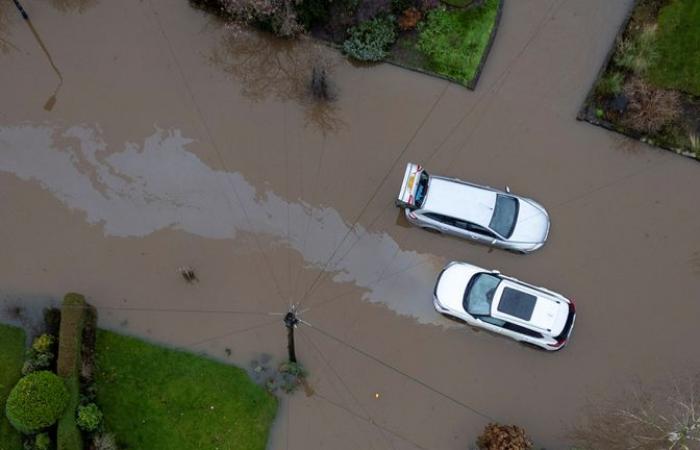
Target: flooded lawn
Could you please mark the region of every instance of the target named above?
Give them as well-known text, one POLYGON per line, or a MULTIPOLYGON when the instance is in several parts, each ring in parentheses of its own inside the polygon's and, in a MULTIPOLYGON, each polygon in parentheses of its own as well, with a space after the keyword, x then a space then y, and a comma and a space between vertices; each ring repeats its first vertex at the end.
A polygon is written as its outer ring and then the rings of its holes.
POLYGON ((183 1, 43 2, 26 0, 25 6, 52 62, 10 3, 0 6, 0 43, 9 43, 0 54, 0 190, 1 220, 0 301, 6 314, 19 304, 36 305, 78 290, 99 308, 101 326, 210 355, 249 368, 251 359, 284 359, 287 333, 278 314, 297 302, 309 326, 299 328, 297 355, 310 372, 310 390, 283 399, 270 448, 337 448, 464 449, 490 419, 523 425, 540 447, 562 448, 588 400, 612 396, 633 380, 656 382, 674 372, 700 369, 697 353, 700 284, 697 195, 700 187, 700 168, 696 163, 575 121, 575 114, 629 5, 597 0, 595 5, 563 1, 507 2, 495 44, 476 91, 386 65, 356 68, 329 49, 312 43, 294 45, 247 33, 236 35, 183 1), (392 205, 407 161, 421 162, 432 172, 514 190, 542 202, 549 210, 553 226, 546 247, 530 256, 515 255, 411 228, 392 205), (453 258, 496 269, 575 298, 579 316, 569 348, 555 354, 544 354, 443 318, 434 311, 431 297, 436 275, 453 258), (335 91, 335 101, 318 105, 307 92, 313 66, 326 68, 335 91), (187 284, 177 271, 192 266, 199 281, 187 284))

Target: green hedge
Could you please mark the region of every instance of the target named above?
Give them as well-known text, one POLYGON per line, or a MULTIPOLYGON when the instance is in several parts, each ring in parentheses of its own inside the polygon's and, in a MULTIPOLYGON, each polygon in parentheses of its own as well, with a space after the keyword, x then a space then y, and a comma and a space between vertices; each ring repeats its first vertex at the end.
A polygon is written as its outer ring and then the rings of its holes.
POLYGON ((22 433, 29 434, 37 432, 54 424, 66 408, 68 400, 68 393, 60 377, 49 371, 36 371, 22 378, 11 391, 6 403, 6 414, 11 424, 22 433))
POLYGON ((75 293, 68 293, 64 298, 61 311, 61 319, 59 335, 59 348, 57 366, 57 372, 64 380, 70 394, 70 402, 58 424, 57 441, 57 449, 62 450, 82 450, 82 444, 81 434, 76 423, 76 413, 79 402, 79 369, 81 362, 81 342, 86 313, 86 304, 85 299, 82 295, 75 293))
POLYGON ((76 419, 76 413, 79 403, 80 398, 79 389, 79 382, 77 377, 70 377, 65 382, 67 388, 69 393, 69 402, 64 413, 58 422, 57 437, 57 450, 79 450, 83 448, 81 432, 77 426, 76 419))
POLYGON ((5 416, 5 402, 10 392, 21 376, 21 368, 24 360, 25 342, 25 333, 21 328, 5 325, 0 325, 0 411, 3 411, 0 415, 0 450, 22 450, 22 444, 21 436, 11 425, 5 416))

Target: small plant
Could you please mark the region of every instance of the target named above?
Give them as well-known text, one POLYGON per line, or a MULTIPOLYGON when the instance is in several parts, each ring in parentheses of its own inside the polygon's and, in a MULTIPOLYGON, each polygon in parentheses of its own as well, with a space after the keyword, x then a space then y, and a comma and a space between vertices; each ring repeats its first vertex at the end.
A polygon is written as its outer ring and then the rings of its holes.
POLYGON ((692 151, 697 155, 695 156, 700 156, 700 135, 699 135, 695 133, 691 132, 688 136, 691 151, 692 151))
POLYGON ((89 432, 97 430, 101 424, 103 415, 98 406, 94 402, 86 405, 82 405, 78 407, 76 423, 81 429, 89 432))
POLYGON ((604 110, 601 108, 596 108, 595 113, 597 119, 601 120, 604 118, 605 114, 604 110))
POLYGON ((6 402, 6 415, 12 425, 19 431, 26 434, 30 434, 41 430, 54 424, 62 413, 68 401, 68 393, 62 379, 53 373, 46 371, 37 371, 23 377, 11 391, 6 402))
POLYGON ((681 110, 680 95, 675 91, 654 88, 640 78, 634 78, 625 85, 624 90, 629 102, 623 121, 625 125, 646 133, 656 133, 680 116, 681 110))
POLYGON ((51 441, 48 433, 45 432, 37 434, 34 438, 33 450, 49 450, 51 446, 51 441))
POLYGON ((292 394, 305 380, 308 374, 302 365, 297 362, 290 362, 292 361, 283 363, 279 366, 278 371, 281 376, 281 389, 288 394, 292 394))
POLYGON ((114 435, 110 433, 102 433, 96 434, 93 438, 93 446, 94 450, 118 450, 118 448, 114 435))
POLYGON ((404 31, 410 30, 416 28, 419 22, 422 18, 422 14, 416 7, 412 7, 403 11, 397 22, 400 29, 404 31))
POLYGON ((493 423, 489 423, 477 440, 477 445, 480 450, 528 450, 532 448, 532 442, 528 439, 524 429, 514 425, 501 425, 493 423))
POLYGON ((311 84, 310 82, 311 93, 314 99, 322 101, 328 101, 333 100, 333 97, 328 79, 326 68, 315 66, 312 69, 311 84))
POLYGON ((608 73, 602 77, 596 86, 596 93, 600 96, 612 96, 620 94, 622 91, 624 83, 624 75, 620 72, 615 71, 608 73))
POLYGON ((391 16, 383 18, 376 18, 363 22, 349 30, 350 37, 343 43, 343 51, 355 60, 376 62, 384 59, 387 55, 388 48, 396 39, 396 35, 392 18, 391 16))
POLYGON ((25 375, 38 370, 49 369, 53 363, 54 357, 53 351, 55 344, 55 339, 52 335, 44 334, 35 339, 32 345, 27 351, 26 356, 26 360, 23 365, 22 370, 22 374, 25 375))
POLYGON ((638 32, 623 40, 619 41, 616 55, 614 61, 617 65, 630 71, 637 75, 641 75, 645 74, 658 58, 659 54, 655 44, 656 32, 656 25, 646 25, 638 32))

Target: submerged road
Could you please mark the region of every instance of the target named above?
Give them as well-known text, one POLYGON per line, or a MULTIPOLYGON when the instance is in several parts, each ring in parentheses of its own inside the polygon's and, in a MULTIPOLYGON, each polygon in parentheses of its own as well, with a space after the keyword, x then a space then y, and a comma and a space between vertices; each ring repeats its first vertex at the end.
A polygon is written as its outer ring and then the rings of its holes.
POLYGON ((0 7, 0 234, 5 258, 0 258, 0 302, 39 305, 68 291, 82 291, 100 310, 100 325, 208 354, 244 366, 264 352, 279 360, 286 355, 283 321, 267 313, 285 311, 291 302, 299 302, 311 327, 300 327, 296 354, 309 370, 312 391, 284 398, 269 447, 275 449, 465 449, 489 420, 523 425, 539 447, 566 449, 568 429, 580 421, 586 404, 613 397, 636 382, 654 384, 700 368, 695 344, 700 338, 700 259, 699 164, 575 120, 575 116, 632 1, 507 0, 498 36, 476 91, 387 65, 357 68, 322 46, 274 42, 246 32, 237 36, 183 1, 150 0, 47 2, 27 0, 24 6, 62 78, 62 85, 35 36, 8 2, 0 7), (410 228, 392 204, 408 161, 421 162, 429 171, 510 189, 539 201, 549 209, 553 227, 544 249, 523 257, 410 228), (432 310, 431 291, 441 266, 453 259, 464 260, 547 287, 577 299, 578 318, 570 346, 555 354, 545 354, 444 319, 432 310), (331 107, 319 108, 303 95, 310 67, 321 61, 327 64, 339 97, 331 107), (201 282, 187 286, 176 272, 182 265, 194 266, 201 282))

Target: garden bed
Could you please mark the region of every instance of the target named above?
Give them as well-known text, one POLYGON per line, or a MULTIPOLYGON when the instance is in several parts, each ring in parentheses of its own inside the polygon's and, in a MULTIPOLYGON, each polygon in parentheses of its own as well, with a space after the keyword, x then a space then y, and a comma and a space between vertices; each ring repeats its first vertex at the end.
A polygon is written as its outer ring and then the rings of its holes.
POLYGON ((276 398, 254 383, 243 370, 192 354, 156 346, 137 339, 99 329, 96 341, 96 382, 97 402, 104 413, 106 426, 116 434, 119 442, 124 448, 169 449, 234 448, 244 450, 262 450, 266 448, 270 428, 276 414, 277 404, 276 398))
POLYGON ((0 449, 5 450, 22 450, 22 439, 20 433, 15 430, 10 424, 5 415, 5 402, 9 393, 21 376, 21 369, 24 361, 25 345, 25 335, 22 329, 12 326, 4 325, 0 324, 0 409, 1 413, 0 418, 0 449))
POLYGON ((229 20, 248 23, 258 28, 285 37, 292 37, 299 33, 306 33, 341 50, 353 60, 366 63, 386 62, 412 70, 446 79, 474 90, 496 34, 504 0, 384 0, 339 0, 331 2, 324 0, 256 0, 231 2, 226 0, 189 0, 195 6, 213 12, 229 20))
POLYGON ((577 118, 660 147, 700 160, 700 3, 695 0, 638 0, 631 9, 580 112, 577 118))

